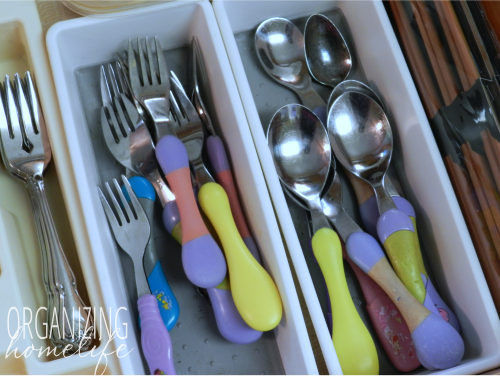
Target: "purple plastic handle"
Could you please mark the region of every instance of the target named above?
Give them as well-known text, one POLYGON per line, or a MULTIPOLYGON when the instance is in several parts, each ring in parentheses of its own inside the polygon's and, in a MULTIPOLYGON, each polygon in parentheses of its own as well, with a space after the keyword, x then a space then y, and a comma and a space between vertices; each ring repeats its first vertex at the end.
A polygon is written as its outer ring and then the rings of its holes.
MULTIPOLYGON (((427 294, 423 304, 434 313, 438 314, 458 331, 460 331, 460 324, 456 315, 440 296, 430 280, 423 277, 427 294)), ((379 217, 379 213, 375 195, 373 195, 360 206, 360 212, 363 223, 367 232, 377 238, 377 222, 379 217)), ((414 208, 408 200, 400 196, 393 196, 392 199, 399 210, 411 217, 417 218, 414 208)))
POLYGON ((183 244, 182 253, 182 261, 185 273, 189 280, 198 287, 207 288, 215 287, 223 281, 227 272, 227 268, 225 259, 219 247, 210 234, 207 234, 183 244))
POLYGON ((208 288, 207 291, 213 308, 218 329, 222 336, 229 341, 238 344, 248 344, 256 341, 262 336, 263 332, 253 329, 249 326, 245 322, 239 313, 234 302, 231 291, 215 288, 208 288))
POLYGON ((417 357, 424 367, 433 370, 450 368, 459 364, 464 354, 464 343, 458 332, 448 323, 440 317, 431 312, 412 333, 412 338, 417 351, 417 357))
POLYGON ((380 243, 384 244, 387 238, 393 234, 399 231, 406 230, 414 232, 414 227, 412 222, 410 218, 406 214, 401 211, 397 209, 389 209, 382 214, 379 218, 377 222, 377 231, 380 243))
POLYGON ((166 204, 163 210, 162 217, 164 226, 170 235, 172 231, 176 225, 180 222, 180 216, 179 211, 177 205, 175 201, 173 201, 166 204))
MULTIPOLYGON (((415 329, 412 334, 412 337, 419 361, 427 368, 432 370, 437 369, 445 369, 455 366, 461 361, 464 351, 464 344, 462 339, 456 330, 449 324, 436 314, 430 313, 415 329)), ((349 236, 346 243, 346 249, 350 259, 354 262, 367 274, 379 260, 385 257, 384 253, 376 240, 368 234, 363 232, 356 232, 349 236)))
POLYGON ((150 294, 147 294, 140 297, 138 301, 138 306, 141 323, 141 340, 142 350, 149 367, 151 375, 176 375, 173 359, 172 343, 168 332, 164 324, 159 311, 156 297, 150 294))
POLYGON ((207 152, 209 156, 212 167, 216 174, 230 169, 230 167, 225 149, 222 140, 217 136, 209 136, 206 142, 207 152))

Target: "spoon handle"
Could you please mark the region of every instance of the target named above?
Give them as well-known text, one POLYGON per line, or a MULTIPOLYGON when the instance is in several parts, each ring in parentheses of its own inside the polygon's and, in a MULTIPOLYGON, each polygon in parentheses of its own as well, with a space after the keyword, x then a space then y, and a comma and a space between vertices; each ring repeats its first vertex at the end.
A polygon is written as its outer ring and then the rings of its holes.
POLYGON ((396 305, 403 316, 410 330, 419 361, 428 369, 445 369, 457 365, 462 359, 464 352, 464 342, 456 330, 441 318, 428 310, 408 291, 389 264, 378 242, 369 234, 362 232, 355 232, 348 237, 346 244, 347 251, 351 259, 380 286, 396 305))
POLYGON ((277 326, 282 317, 282 305, 280 295, 274 282, 267 272, 256 260, 245 245, 238 231, 232 216, 228 198, 223 188, 218 183, 205 183, 198 193, 198 200, 203 211, 207 216, 218 234, 226 256, 231 282, 231 289, 236 306, 244 321, 252 328, 261 331, 268 331, 277 326))
MULTIPOLYGON (((460 330, 460 324, 456 315, 440 296, 431 281, 426 271, 421 251, 420 246, 416 223, 415 212, 413 206, 404 198, 400 196, 393 196, 392 199, 399 210, 406 214, 412 222, 415 231, 414 236, 414 240, 417 263, 423 280, 426 292, 426 299, 424 299, 424 305, 429 305, 429 310, 439 314, 444 320, 448 322, 458 331, 460 330)), ((373 236, 377 236, 376 227, 379 214, 375 194, 360 205, 360 213, 366 230, 373 236)))
POLYGON ((227 276, 223 282, 215 288, 207 289, 208 294, 213 308, 218 329, 222 336, 229 341, 238 344, 248 344, 256 341, 262 336, 263 332, 251 328, 243 319, 236 308, 232 294, 228 277, 227 276))
POLYGON ((424 303, 426 296, 425 286, 420 273, 414 239, 414 230, 413 223, 407 215, 398 209, 389 209, 380 216, 377 222, 377 231, 379 238, 387 253, 393 267, 398 276, 406 287, 420 303, 424 303))
POLYGON ((377 353, 372 337, 361 319, 355 307, 348 288, 343 267, 342 249, 338 235, 332 229, 322 228, 315 233, 312 239, 312 249, 325 279, 332 307, 332 340, 344 375, 373 375, 379 373, 379 365, 377 353))
POLYGON ((189 280, 198 287, 207 288, 215 287, 222 282, 227 272, 226 262, 221 250, 207 229, 202 219, 192 190, 190 170, 187 150, 182 142, 176 137, 167 134, 159 141, 155 150, 157 159, 175 195, 182 223, 182 259, 184 271, 189 280))
POLYGON ((180 220, 180 216, 178 208, 176 202, 168 202, 163 209, 162 216, 163 224, 168 233, 172 235, 177 242, 182 243, 182 228, 180 220))
POLYGON ((237 228, 247 247, 258 262, 261 263, 261 259, 259 251, 255 242, 251 235, 248 227, 239 201, 227 155, 222 140, 217 136, 209 136, 207 139, 206 144, 208 155, 218 183, 223 187, 229 199, 231 209, 237 228))

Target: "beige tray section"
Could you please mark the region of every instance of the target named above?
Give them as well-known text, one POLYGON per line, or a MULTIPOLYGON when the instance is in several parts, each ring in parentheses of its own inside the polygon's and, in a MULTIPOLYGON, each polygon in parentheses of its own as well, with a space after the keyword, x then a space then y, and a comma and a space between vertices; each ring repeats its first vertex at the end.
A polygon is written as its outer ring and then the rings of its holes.
MULTIPOLYGON (((78 289, 86 305, 99 308, 103 306, 99 285, 91 255, 85 254, 89 245, 87 234, 82 222, 81 209, 74 197, 77 191, 72 170, 69 164, 68 151, 64 141, 64 134, 45 46, 45 37, 35 1, 0 1, 0 77, 30 70, 35 79, 52 148, 53 160, 44 174, 48 198, 63 248, 77 278, 78 289), (64 177, 63 182, 58 179, 64 177)), ((40 307, 46 306, 46 295, 43 287, 39 247, 29 199, 22 183, 9 175, 2 162, 0 166, 0 345, 0 374, 94 374, 96 367, 99 374, 107 363, 107 374, 121 374, 120 364, 116 355, 111 355, 99 363, 100 356, 108 341, 104 335, 98 343, 92 355, 61 358, 38 356, 36 351, 25 358, 15 358, 13 353, 6 359, 6 354, 10 341, 6 325, 10 307, 14 307, 22 311, 24 306, 32 309, 34 315, 40 307)), ((20 338, 13 347, 18 347, 17 356, 32 344, 35 349, 50 347, 49 341, 38 337, 31 322, 32 338, 26 328, 26 336, 20 338)), ((38 328, 43 336, 42 317, 39 317, 38 328)), ((112 340, 105 352, 116 350, 112 340)), ((13 312, 10 321, 15 323, 13 312)))

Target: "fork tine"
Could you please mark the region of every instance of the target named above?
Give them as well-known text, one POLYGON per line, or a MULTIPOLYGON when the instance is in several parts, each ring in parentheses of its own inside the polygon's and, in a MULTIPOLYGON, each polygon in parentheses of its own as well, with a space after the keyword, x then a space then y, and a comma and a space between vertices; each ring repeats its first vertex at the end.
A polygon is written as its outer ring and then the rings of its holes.
POLYGON ((178 104, 176 99, 171 90, 170 92, 169 99, 170 101, 171 109, 173 109, 173 114, 177 122, 177 126, 179 126, 180 122, 185 119, 185 118, 181 109, 178 104))
POLYGON ((141 83, 139 74, 139 70, 137 66, 137 60, 136 62, 135 52, 132 45, 132 42, 129 38, 128 45, 128 52, 127 56, 128 64, 128 71, 130 80, 130 84, 132 88, 137 88, 141 86, 141 83))
POLYGON ((113 178, 113 183, 116 190, 120 198, 121 203, 124 209, 125 209, 125 213, 129 223, 131 220, 136 219, 136 218, 129 205, 123 194, 123 193, 117 180, 113 178))
POLYGON ((118 114, 117 118, 123 128, 125 135, 124 137, 135 130, 135 128, 125 108, 125 103, 124 105, 122 99, 119 95, 114 98, 114 100, 115 106, 117 110, 118 114))
POLYGON ((110 79, 110 81, 111 87, 113 91, 112 96, 113 98, 117 96, 121 91, 119 90, 116 76, 112 66, 109 62, 107 67, 108 71, 108 75, 110 79))
POLYGON ((199 117, 197 112, 193 105, 188 98, 182 86, 173 72, 171 72, 171 78, 172 88, 177 99, 179 103, 179 106, 186 118, 190 121, 192 121, 199 117))
POLYGON ((109 122, 111 117, 111 119, 115 118, 114 112, 110 112, 108 108, 103 106, 101 109, 101 123, 102 129, 104 136, 105 141, 108 143, 113 140, 116 144, 120 144, 120 139, 113 123, 114 121, 109 122))
POLYGON ((139 62, 140 66, 143 85, 152 84, 148 74, 147 65, 147 61, 146 63, 144 53, 141 41, 138 37, 137 39, 138 48, 139 62))
POLYGON ((4 97, 5 107, 5 111, 8 123, 9 133, 12 138, 17 138, 16 134, 21 135, 21 127, 19 123, 19 119, 17 113, 17 108, 15 102, 11 84, 10 79, 8 75, 6 75, 4 81, 4 91, 5 99, 4 97))
POLYGON ((168 77, 168 69, 161 45, 157 37, 156 36, 154 37, 155 41, 156 49, 158 66, 160 83, 165 84, 163 83, 168 83, 169 78, 168 77))
POLYGON ((159 84, 159 79, 157 75, 156 70, 155 64, 153 58, 152 43, 153 45, 154 41, 152 41, 147 37, 146 36, 145 41, 147 54, 148 58, 150 75, 150 80, 151 84, 156 85, 154 84, 159 84))
POLYGON ((129 182, 125 175, 121 175, 122 180, 132 205, 132 207, 139 221, 146 221, 149 223, 148 219, 142 206, 140 203, 129 182))
POLYGON ((31 116, 30 112, 24 91, 23 85, 20 76, 16 73, 14 76, 14 95, 17 107, 17 110, 21 132, 25 139, 25 146, 29 152, 33 147, 32 143, 28 137, 28 134, 34 138, 34 134, 31 128, 26 127, 31 124, 31 116))
POLYGON ((108 81, 106 76, 105 69, 103 65, 101 65, 100 79, 100 83, 101 97, 103 102, 103 106, 107 106, 110 105, 112 100, 112 96, 108 81))
MULTIPOLYGON (((111 199, 111 201, 115 210, 116 215, 118 215, 118 221, 120 225, 124 225, 127 223, 127 219, 126 219, 120 206, 114 195, 108 182, 104 183, 108 193, 108 194, 111 199)), ((120 192, 122 191, 117 191, 120 192)))
POLYGON ((29 108, 31 112, 31 117, 34 131, 36 134, 40 133, 41 128, 40 127, 40 118, 41 117, 40 105, 35 91, 34 84, 29 71, 25 73, 24 85, 27 93, 27 99, 29 108))
POLYGON ((100 187, 98 187, 98 191, 100 199, 102 204, 107 218, 109 222, 114 233, 116 233, 117 230, 120 226, 117 219, 112 210, 100 187))

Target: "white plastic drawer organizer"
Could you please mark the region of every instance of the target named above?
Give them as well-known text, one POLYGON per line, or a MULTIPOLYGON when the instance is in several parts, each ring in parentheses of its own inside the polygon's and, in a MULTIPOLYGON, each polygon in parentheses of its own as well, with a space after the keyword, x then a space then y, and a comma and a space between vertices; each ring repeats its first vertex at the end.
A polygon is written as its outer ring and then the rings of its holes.
MULTIPOLYGON (((278 227, 250 132, 211 5, 208 1, 186 1, 142 8, 100 19, 83 18, 55 24, 47 34, 47 44, 66 136, 66 141, 78 191, 77 201, 83 205, 83 220, 88 233, 90 249, 84 253, 91 254, 98 275, 92 285, 98 287, 103 306, 116 316, 118 325, 128 324, 128 336, 126 340, 113 339, 111 352, 124 343, 131 353, 123 358, 109 357, 117 364, 112 373, 145 373, 140 354, 140 333, 131 312, 117 312, 120 307, 131 309, 136 306, 128 299, 126 288, 130 289, 129 276, 130 261, 119 254, 99 199, 97 188, 125 171, 116 163, 104 144, 100 123, 101 94, 99 89, 100 65, 117 60, 116 52, 126 50, 128 39, 157 36, 161 42, 169 69, 173 70, 185 86, 190 80, 187 70, 188 47, 193 35, 197 36, 205 61, 211 87, 208 91, 207 105, 218 135, 224 140, 248 223, 262 254, 263 264, 274 280, 280 292, 284 309, 282 321, 273 332, 266 332, 258 341, 248 345, 235 345, 223 339, 218 332, 211 307, 197 292, 184 275, 181 263, 180 246, 161 228, 161 212, 155 212, 155 241, 164 271, 180 305, 180 316, 176 325, 170 332, 173 344, 174 362, 178 373, 189 374, 315 374, 317 369, 302 315, 298 308, 298 301, 278 227)), ((96 322, 100 335, 106 331, 96 322)))
MULTIPOLYGON (((306 18, 314 13, 322 13, 337 21, 342 14, 347 26, 351 50, 359 64, 357 69, 364 70, 364 81, 374 89, 385 105, 395 136, 395 151, 391 165, 396 168, 406 197, 416 209, 418 228, 422 249, 429 260, 427 266, 431 268, 433 282, 445 301, 455 312, 461 324, 461 335, 465 344, 465 355, 458 366, 439 372, 446 374, 466 374, 481 373, 500 364, 500 323, 475 252, 441 158, 402 54, 381 1, 260 1, 257 6, 252 1, 229 1, 215 0, 213 5, 252 134, 270 193, 314 326, 329 372, 335 374, 341 371, 324 315, 327 304, 321 273, 311 255, 305 213, 284 195, 266 139, 266 133, 273 114, 284 105, 301 102, 295 93, 272 80, 262 68, 255 51, 253 37, 258 26, 269 17, 281 17, 292 20, 303 33, 306 18)), ((354 286, 351 272, 348 278, 349 288, 357 293, 353 299, 358 309, 367 320, 365 303, 358 298, 359 290, 354 286)), ((396 372, 379 347, 380 374, 396 372)), ((357 205, 347 187, 343 185, 345 192, 344 204, 352 215, 357 205)), ((331 89, 317 85, 320 94, 327 99, 331 89)), ((421 368, 417 373, 428 373, 421 368)))

